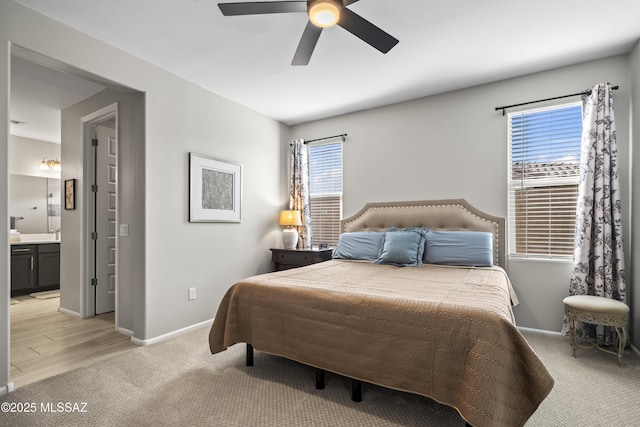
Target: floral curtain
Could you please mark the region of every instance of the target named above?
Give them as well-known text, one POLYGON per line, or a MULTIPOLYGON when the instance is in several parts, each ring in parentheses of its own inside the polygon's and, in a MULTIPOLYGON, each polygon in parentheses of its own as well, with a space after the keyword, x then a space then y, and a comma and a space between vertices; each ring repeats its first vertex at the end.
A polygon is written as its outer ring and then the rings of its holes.
MULTIPOLYGON (((583 124, 581 157, 573 264, 574 270, 570 283, 570 295, 594 295, 626 302, 621 207, 619 184, 617 150, 612 93, 610 85, 603 83, 595 86, 589 96, 583 96, 583 124)), ((613 328, 596 327, 596 325, 584 324, 577 331, 578 335, 585 339, 596 340, 601 344, 609 344, 615 341, 613 328)))
POLYGON ((301 212, 302 225, 297 227, 299 236, 297 249, 307 249, 311 247, 311 229, 309 183, 308 154, 307 146, 302 139, 294 140, 291 144, 291 159, 290 163, 291 167, 290 204, 290 209, 297 210, 301 212))

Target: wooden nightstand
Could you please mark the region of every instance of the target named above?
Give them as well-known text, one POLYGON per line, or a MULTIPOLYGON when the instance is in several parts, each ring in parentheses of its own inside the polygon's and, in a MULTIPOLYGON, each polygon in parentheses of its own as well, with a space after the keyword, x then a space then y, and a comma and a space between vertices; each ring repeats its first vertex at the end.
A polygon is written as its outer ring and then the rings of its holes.
POLYGON ((299 250, 277 249, 271 248, 272 254, 273 271, 279 271, 304 266, 330 260, 332 256, 332 249, 321 249, 299 250))

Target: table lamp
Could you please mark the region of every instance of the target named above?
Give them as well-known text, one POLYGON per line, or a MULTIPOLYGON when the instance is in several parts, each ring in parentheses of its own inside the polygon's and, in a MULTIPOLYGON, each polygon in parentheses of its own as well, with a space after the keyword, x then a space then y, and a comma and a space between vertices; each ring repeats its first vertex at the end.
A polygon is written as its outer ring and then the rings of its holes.
POLYGON ((294 250, 296 248, 298 240, 298 231, 293 227, 302 225, 300 211, 294 210, 282 210, 280 213, 279 224, 286 227, 283 231, 283 235, 282 236, 284 249, 294 250))

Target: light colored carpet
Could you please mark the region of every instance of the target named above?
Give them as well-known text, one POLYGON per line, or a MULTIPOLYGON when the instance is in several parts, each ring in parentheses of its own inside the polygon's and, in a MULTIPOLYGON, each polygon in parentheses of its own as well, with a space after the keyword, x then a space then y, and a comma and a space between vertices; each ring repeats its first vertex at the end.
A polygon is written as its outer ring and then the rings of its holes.
MULTIPOLYGON (((0 424, 10 426, 157 426, 162 425, 203 426, 464 426, 455 410, 423 397, 363 384, 363 403, 350 401, 350 380, 327 373, 326 390, 315 390, 314 369, 284 359, 256 352, 254 367, 244 367, 244 345, 237 345, 220 354, 210 355, 207 343, 208 328, 202 328, 167 341, 134 350, 77 370, 22 387, 11 393, 0 397, 0 402, 36 403, 36 414, 0 413, 0 424), (74 403, 86 402, 86 413, 43 413, 41 404, 74 403)), ((583 350, 576 358, 572 358, 567 337, 524 333, 554 376, 556 384, 549 396, 529 421, 526 426, 633 426, 640 420, 640 359, 630 351, 625 352, 625 367, 619 367, 615 358, 597 350, 583 350)))
POLYGON ((12 305, 21 303, 20 302, 20 301, 16 299, 12 298, 11 297, 10 304, 12 305))
POLYGON ((46 291, 28 294, 30 295, 28 296, 38 299, 44 299, 59 298, 60 296, 60 291, 58 290, 52 290, 50 291, 46 291))

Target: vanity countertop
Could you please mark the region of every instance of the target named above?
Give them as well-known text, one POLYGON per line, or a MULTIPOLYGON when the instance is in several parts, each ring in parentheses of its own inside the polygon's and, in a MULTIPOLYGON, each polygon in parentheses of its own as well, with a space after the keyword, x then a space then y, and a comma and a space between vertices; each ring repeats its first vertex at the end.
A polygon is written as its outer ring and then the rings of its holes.
POLYGON ((60 240, 56 240, 56 236, 55 233, 44 233, 42 234, 21 234, 20 241, 15 242, 11 241, 11 245, 38 244, 47 244, 60 243, 60 240))
POLYGON ((34 240, 32 241, 26 241, 10 242, 11 245, 18 245, 37 244, 58 244, 61 242, 58 240, 34 240))

